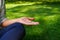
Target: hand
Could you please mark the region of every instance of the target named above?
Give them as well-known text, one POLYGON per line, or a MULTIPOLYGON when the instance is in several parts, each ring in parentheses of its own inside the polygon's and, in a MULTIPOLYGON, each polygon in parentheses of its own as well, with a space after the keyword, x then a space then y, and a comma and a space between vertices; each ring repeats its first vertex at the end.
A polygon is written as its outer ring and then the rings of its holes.
POLYGON ((35 22, 31 21, 35 19, 34 18, 26 17, 21 17, 23 18, 19 18, 18 17, 17 22, 19 22, 25 25, 38 25, 39 23, 40 22, 35 22))

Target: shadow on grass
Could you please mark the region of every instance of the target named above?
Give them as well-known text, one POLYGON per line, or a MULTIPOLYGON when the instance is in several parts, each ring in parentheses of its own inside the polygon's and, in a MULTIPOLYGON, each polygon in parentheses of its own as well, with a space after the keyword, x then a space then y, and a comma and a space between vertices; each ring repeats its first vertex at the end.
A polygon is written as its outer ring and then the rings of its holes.
POLYGON ((59 19, 60 15, 60 4, 59 6, 53 5, 33 5, 29 6, 31 5, 28 5, 24 6, 18 6, 13 8, 7 9, 7 15, 9 18, 13 18, 11 17, 16 18, 23 16, 28 16, 36 18, 36 20, 34 20, 40 22, 40 25, 34 26, 26 26, 26 35, 24 40, 60 40, 60 31, 59 33, 60 29, 60 26, 59 28, 60 24, 60 17, 59 19))
POLYGON ((51 15, 58 14, 59 16, 60 12, 60 6, 58 5, 30 5, 32 6, 27 5, 25 6, 18 6, 13 8, 7 9, 7 12, 10 12, 14 14, 17 13, 18 14, 19 13, 20 14, 21 13, 32 16, 35 15, 41 15, 39 16, 44 15, 51 15))

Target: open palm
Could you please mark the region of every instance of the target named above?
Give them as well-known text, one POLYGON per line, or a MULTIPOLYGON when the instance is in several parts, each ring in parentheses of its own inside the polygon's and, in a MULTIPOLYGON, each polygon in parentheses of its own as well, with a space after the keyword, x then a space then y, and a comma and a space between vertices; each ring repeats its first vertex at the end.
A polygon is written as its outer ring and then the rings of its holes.
POLYGON ((40 22, 35 22, 31 21, 35 19, 34 18, 26 17, 20 17, 22 18, 18 18, 17 21, 25 25, 38 25, 39 23, 40 22))

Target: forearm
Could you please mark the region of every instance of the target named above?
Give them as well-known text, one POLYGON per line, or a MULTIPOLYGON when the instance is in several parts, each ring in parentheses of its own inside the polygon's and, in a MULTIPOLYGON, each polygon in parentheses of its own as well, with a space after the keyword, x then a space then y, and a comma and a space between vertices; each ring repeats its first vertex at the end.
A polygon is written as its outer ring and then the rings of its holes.
POLYGON ((7 27, 7 26, 16 22, 23 23, 21 24, 28 25, 38 25, 39 23, 40 22, 35 22, 31 21, 35 19, 33 18, 23 17, 21 18, 14 19, 10 20, 7 20, 2 23, 2 27, 7 27))
POLYGON ((13 20, 7 20, 2 23, 2 27, 7 27, 7 26, 16 22, 16 19, 11 19, 13 20))

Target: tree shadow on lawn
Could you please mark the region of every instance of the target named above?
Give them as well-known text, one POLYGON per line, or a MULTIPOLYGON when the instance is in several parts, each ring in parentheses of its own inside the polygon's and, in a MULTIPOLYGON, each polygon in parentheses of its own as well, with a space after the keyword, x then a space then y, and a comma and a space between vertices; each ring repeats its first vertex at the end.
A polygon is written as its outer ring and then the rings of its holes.
POLYGON ((52 6, 51 5, 31 5, 31 6, 29 6, 27 5, 27 6, 17 6, 18 7, 10 8, 10 9, 7 9, 7 15, 10 15, 9 17, 11 17, 12 14, 12 17, 17 18, 22 16, 30 16, 30 17, 33 17, 37 19, 35 21, 37 21, 40 22, 40 25, 37 25, 37 26, 26 26, 26 36, 24 40, 60 40, 59 36, 60 37, 60 32, 59 31, 60 30, 60 27, 59 27, 60 25, 59 24, 60 24, 60 21, 59 22, 60 18, 59 17, 60 17, 60 6, 56 6, 56 5, 52 6), (24 14, 22 15, 22 14, 24 14), (56 7, 55 6, 56 6, 56 7), (14 17, 15 16, 15 17, 14 17))
MULTIPOLYGON (((40 16, 42 15, 44 16, 55 15, 53 14, 59 15, 60 13, 60 6, 58 5, 59 6, 55 5, 30 5, 32 6, 26 5, 28 6, 18 6, 13 8, 7 9, 7 14, 10 13, 14 13, 12 15, 16 13, 19 14, 17 13, 22 14, 23 14, 31 16, 35 15, 33 16, 37 15, 41 15, 40 16)), ((24 16, 25 15, 23 15, 23 16, 24 16)))

